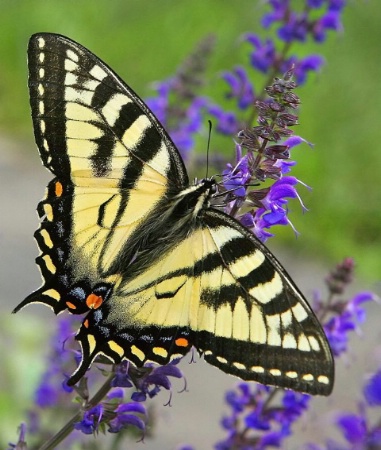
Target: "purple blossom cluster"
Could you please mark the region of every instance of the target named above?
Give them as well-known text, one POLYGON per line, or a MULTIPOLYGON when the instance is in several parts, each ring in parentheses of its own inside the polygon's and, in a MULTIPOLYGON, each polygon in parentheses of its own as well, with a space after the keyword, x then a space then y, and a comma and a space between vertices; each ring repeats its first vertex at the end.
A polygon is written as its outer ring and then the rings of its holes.
POLYGON ((156 364, 148 363, 142 368, 136 368, 132 366, 126 361, 122 361, 116 368, 114 377, 111 384, 114 387, 120 387, 122 388, 135 386, 136 390, 131 396, 132 400, 139 402, 143 402, 148 398, 154 398, 163 388, 171 392, 172 385, 169 377, 179 378, 177 379, 185 378, 182 372, 177 366, 179 359, 173 361, 166 365, 162 366, 157 366, 156 364))
POLYGON ((250 47, 248 68, 237 66, 229 72, 225 72, 222 77, 229 87, 225 98, 235 101, 235 109, 230 111, 218 105, 208 105, 208 113, 213 116, 217 122, 216 129, 223 134, 230 135, 246 126, 250 126, 255 116, 251 114, 244 120, 241 112, 252 109, 255 101, 263 99, 263 88, 254 86, 251 73, 256 71, 268 76, 267 80, 271 80, 276 76, 286 72, 293 66, 296 82, 300 85, 306 82, 309 74, 320 70, 325 60, 318 53, 301 57, 291 53, 292 45, 306 42, 310 39, 315 42, 321 44, 326 40, 328 31, 342 31, 341 17, 342 11, 346 4, 345 0, 305 0, 299 3, 299 10, 296 11, 294 0, 269 0, 270 12, 266 13, 262 19, 262 25, 266 30, 273 28, 276 34, 276 38, 264 38, 254 33, 245 33, 244 40, 250 47))
POLYGON ((255 106, 258 111, 258 126, 244 129, 237 135, 240 143, 236 145, 236 162, 235 166, 228 164, 223 173, 223 184, 227 192, 225 212, 238 219, 260 239, 264 241, 273 236, 268 229, 276 225, 290 225, 294 228, 288 217, 288 200, 294 198, 298 199, 303 209, 305 208, 295 186, 301 182, 293 176, 286 176, 293 164, 289 159, 290 155, 290 149, 305 140, 297 136, 292 136, 291 127, 297 124, 297 116, 293 113, 301 101, 293 92, 296 86, 292 79, 293 70, 289 70, 282 79, 276 78, 271 86, 266 88, 269 98, 268 102, 256 101, 255 106), (270 186, 251 189, 251 185, 260 185, 268 180, 276 180, 270 186), (242 155, 242 149, 246 149, 246 154, 242 155))
MULTIPOLYGON (((118 433, 123 429, 133 427, 144 433, 147 417, 146 407, 142 404, 147 398, 153 398, 163 389, 171 391, 171 382, 169 377, 183 378, 182 372, 176 367, 177 361, 164 366, 149 364, 139 370, 125 361, 115 366, 114 371, 103 371, 109 376, 107 380, 93 398, 89 397, 89 386, 99 381, 99 372, 90 371, 87 376, 82 379, 78 386, 72 388, 67 386, 66 382, 68 378, 66 371, 68 364, 72 365, 75 359, 78 364, 79 352, 70 347, 74 334, 72 330, 74 323, 72 316, 59 317, 59 324, 57 332, 52 340, 52 349, 48 359, 47 369, 43 374, 35 395, 35 409, 28 414, 31 420, 28 429, 30 436, 49 436, 49 431, 45 429, 41 417, 45 410, 55 411, 56 417, 60 416, 63 410, 75 412, 76 408, 69 393, 76 391, 78 401, 82 406, 80 412, 75 415, 67 429, 67 433, 77 430, 86 435, 94 435, 100 432, 118 433), (130 401, 125 401, 126 388, 134 388, 130 401)), ((26 426, 22 425, 20 437, 25 438, 26 426)), ((49 445, 55 444, 55 437, 53 436, 49 445)))
POLYGON ((121 388, 116 388, 111 390, 101 402, 89 407, 84 411, 80 421, 74 422, 74 429, 78 430, 87 435, 95 434, 103 429, 107 426, 108 433, 117 433, 126 428, 132 426, 137 428, 143 432, 145 429, 145 421, 147 414, 145 407, 140 403, 134 401, 130 402, 124 402, 125 391, 121 388))
POLYGON ((337 357, 348 350, 349 332, 354 331, 360 334, 360 325, 364 323, 366 319, 366 312, 364 308, 364 303, 377 300, 375 294, 371 292, 361 292, 349 299, 340 297, 344 294, 346 288, 353 281, 354 265, 354 261, 350 258, 346 258, 332 270, 325 280, 329 294, 327 299, 316 298, 314 308, 324 326, 325 333, 330 343, 333 354, 337 357))
POLYGON ((273 447, 280 447, 284 439, 290 435, 292 425, 307 408, 310 399, 310 395, 288 391, 284 392, 279 389, 266 386, 240 383, 235 390, 228 391, 226 395, 226 402, 231 409, 231 414, 223 418, 221 422, 222 426, 227 432, 227 437, 215 445, 215 450, 226 450, 237 449, 244 450, 253 449, 260 450, 273 447), (274 404, 273 400, 278 394, 282 394, 279 403, 274 404))

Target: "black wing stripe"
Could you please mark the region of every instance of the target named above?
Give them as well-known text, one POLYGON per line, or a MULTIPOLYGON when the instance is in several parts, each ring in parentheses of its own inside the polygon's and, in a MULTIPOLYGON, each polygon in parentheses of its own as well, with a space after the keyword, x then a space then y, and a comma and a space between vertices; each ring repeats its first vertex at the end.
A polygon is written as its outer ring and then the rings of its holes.
MULTIPOLYGON (((123 100, 123 98, 115 99, 114 103, 119 105, 122 104, 122 105, 119 111, 119 115, 114 124, 112 124, 114 132, 119 139, 122 139, 127 129, 131 127, 142 114, 142 112, 137 105, 133 104, 132 102, 128 103, 128 98, 126 96, 123 100), (125 100, 127 103, 123 104, 125 100)), ((114 109, 112 100, 108 103, 109 109, 114 109)))

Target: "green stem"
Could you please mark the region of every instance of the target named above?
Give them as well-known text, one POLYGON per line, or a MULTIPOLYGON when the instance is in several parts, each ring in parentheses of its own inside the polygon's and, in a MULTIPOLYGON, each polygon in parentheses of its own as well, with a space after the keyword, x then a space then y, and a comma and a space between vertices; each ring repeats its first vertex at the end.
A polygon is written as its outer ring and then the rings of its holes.
POLYGON ((74 415, 58 433, 40 447, 39 450, 51 450, 55 448, 61 442, 74 430, 74 424, 81 419, 83 410, 88 410, 99 404, 102 399, 104 398, 111 388, 111 383, 115 375, 116 374, 112 373, 111 374, 100 388, 93 397, 92 399, 87 402, 84 408, 83 408, 74 415))

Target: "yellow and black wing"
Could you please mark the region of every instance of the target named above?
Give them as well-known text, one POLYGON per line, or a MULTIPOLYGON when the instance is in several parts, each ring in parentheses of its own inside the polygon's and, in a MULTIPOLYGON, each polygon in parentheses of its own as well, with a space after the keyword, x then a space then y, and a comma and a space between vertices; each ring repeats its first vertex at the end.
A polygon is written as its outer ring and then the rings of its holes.
POLYGON ((332 355, 323 330, 307 303, 276 259, 251 233, 225 214, 211 209, 201 214, 197 225, 186 236, 139 275, 116 287, 109 301, 87 316, 77 336, 82 348, 83 360, 69 383, 74 384, 82 377, 96 356, 101 353, 117 363, 125 357, 140 366, 147 361, 165 364, 186 354, 193 345, 203 354, 206 361, 226 372, 247 380, 285 387, 313 394, 328 395, 332 389, 334 376, 332 355))
POLYGON ((82 348, 82 361, 68 383, 75 384, 85 373, 98 354, 103 354, 116 363, 126 357, 138 366, 150 361, 165 364, 185 354, 194 345, 208 362, 231 374, 242 378, 316 394, 328 395, 333 387, 334 368, 331 352, 322 328, 305 300, 288 275, 267 248, 234 219, 210 207, 210 201, 216 190, 213 177, 190 186, 182 158, 161 125, 141 100, 111 69, 85 48, 63 36, 43 33, 32 36, 28 49, 30 99, 36 140, 43 163, 56 176, 48 185, 46 197, 38 206, 41 224, 35 235, 42 254, 37 258, 44 280, 43 286, 25 299, 14 311, 31 303, 40 302, 52 308, 56 314, 66 309, 73 313, 88 312, 77 335, 82 348))
POLYGON ((44 280, 43 286, 29 296, 17 307, 15 312, 30 303, 41 302, 52 308, 56 314, 67 308, 74 313, 82 313, 104 301, 108 286, 115 281, 115 274, 132 259, 139 246, 146 222, 154 210, 160 209, 161 202, 170 191, 178 192, 189 183, 181 157, 166 133, 139 97, 105 64, 81 45, 63 36, 47 33, 31 36, 28 52, 30 99, 35 137, 43 163, 56 177, 48 184, 46 198, 37 206, 42 226, 34 233, 42 254, 36 259, 44 280))

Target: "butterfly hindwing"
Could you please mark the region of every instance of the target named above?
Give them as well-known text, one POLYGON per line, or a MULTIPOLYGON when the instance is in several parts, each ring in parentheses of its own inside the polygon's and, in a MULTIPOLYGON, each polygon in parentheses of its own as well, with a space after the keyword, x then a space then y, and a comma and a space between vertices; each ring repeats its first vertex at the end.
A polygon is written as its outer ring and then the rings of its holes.
POLYGON ((40 204, 38 209, 42 224, 35 236, 42 253, 37 259, 45 284, 25 299, 15 310, 33 302, 42 302, 58 313, 67 308, 76 313, 82 313, 89 309, 87 298, 94 293, 92 287, 98 283, 107 283, 133 255, 140 239, 144 222, 154 210, 160 209, 160 202, 169 190, 177 192, 189 183, 181 157, 163 128, 136 94, 106 65, 84 47, 62 36, 42 33, 31 37, 28 50, 30 99, 36 141, 43 163, 56 177, 48 186, 46 197, 40 204))
POLYGON ((193 345, 204 355, 205 360, 226 372, 244 379, 283 386, 312 393, 328 394, 332 390, 333 370, 331 353, 323 331, 307 303, 271 253, 235 220, 218 211, 208 210, 197 227, 188 232, 187 238, 180 240, 163 256, 157 260, 139 276, 119 285, 108 302, 88 317, 77 336, 84 351, 84 358, 74 380, 81 376, 98 353, 103 353, 116 363, 126 357, 139 366, 149 360, 164 364, 183 355, 193 345))

